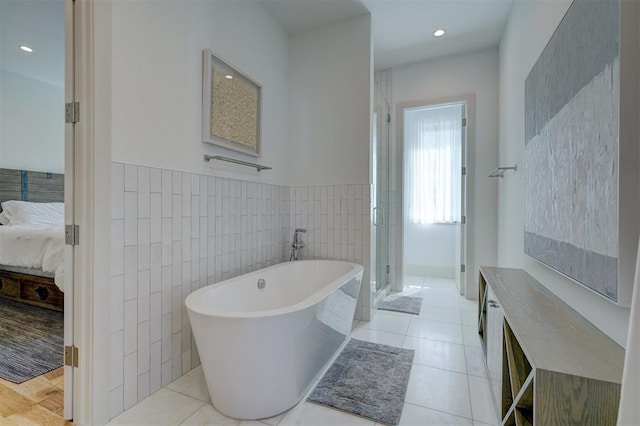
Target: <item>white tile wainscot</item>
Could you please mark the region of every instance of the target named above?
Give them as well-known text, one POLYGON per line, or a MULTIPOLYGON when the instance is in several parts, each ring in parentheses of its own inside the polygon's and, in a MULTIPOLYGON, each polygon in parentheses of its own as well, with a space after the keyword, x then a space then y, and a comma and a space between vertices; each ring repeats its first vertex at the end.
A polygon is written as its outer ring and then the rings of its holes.
POLYGON ((309 230, 302 236, 307 246, 300 251, 300 258, 325 258, 351 261, 364 265, 363 287, 356 314, 358 319, 369 319, 372 294, 369 277, 370 227, 370 184, 303 187, 288 187, 112 162, 111 220, 110 357, 110 414, 113 418, 200 364, 184 305, 184 299, 192 291, 203 286, 288 260, 290 243, 294 228, 301 227, 309 230))

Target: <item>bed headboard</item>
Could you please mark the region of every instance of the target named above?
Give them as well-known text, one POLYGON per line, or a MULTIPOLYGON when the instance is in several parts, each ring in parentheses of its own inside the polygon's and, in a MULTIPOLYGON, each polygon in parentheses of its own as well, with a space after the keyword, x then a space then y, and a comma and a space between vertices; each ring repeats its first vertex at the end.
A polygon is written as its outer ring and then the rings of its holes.
POLYGON ((37 202, 64 202, 64 174, 38 172, 0 168, 0 202, 11 200, 19 200, 37 202))

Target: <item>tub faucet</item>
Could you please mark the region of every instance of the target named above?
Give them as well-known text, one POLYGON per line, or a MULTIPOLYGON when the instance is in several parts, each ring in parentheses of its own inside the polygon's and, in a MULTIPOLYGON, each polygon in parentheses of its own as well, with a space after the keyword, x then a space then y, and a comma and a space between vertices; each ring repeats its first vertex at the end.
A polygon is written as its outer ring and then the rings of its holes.
POLYGON ((304 247, 305 245, 303 241, 299 240, 299 233, 306 233, 306 229, 298 228, 296 228, 294 232, 293 239, 293 241, 291 245, 292 249, 290 259, 290 261, 294 260, 298 260, 298 250, 304 247))

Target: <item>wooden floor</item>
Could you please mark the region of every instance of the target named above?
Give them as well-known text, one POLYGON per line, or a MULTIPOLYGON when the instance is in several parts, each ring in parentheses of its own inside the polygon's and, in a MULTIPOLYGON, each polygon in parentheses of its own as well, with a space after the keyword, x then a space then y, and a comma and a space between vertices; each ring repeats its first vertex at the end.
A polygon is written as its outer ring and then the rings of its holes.
POLYGON ((63 420, 63 390, 64 384, 63 367, 55 370, 20 384, 15 384, 0 378, 0 426, 19 426, 23 425, 44 426, 71 425, 73 423, 63 420))

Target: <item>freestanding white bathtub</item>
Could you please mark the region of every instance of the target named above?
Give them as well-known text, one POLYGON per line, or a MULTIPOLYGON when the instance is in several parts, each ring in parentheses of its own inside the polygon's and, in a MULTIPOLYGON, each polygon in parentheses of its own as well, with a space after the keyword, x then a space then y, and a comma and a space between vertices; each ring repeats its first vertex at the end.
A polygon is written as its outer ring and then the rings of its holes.
POLYGON ((319 373, 350 335, 364 268, 358 264, 336 261, 310 260, 283 263, 196 290, 187 297, 185 302, 212 402, 217 410, 228 416, 240 419, 258 419, 274 416, 291 408, 305 395, 319 373))

